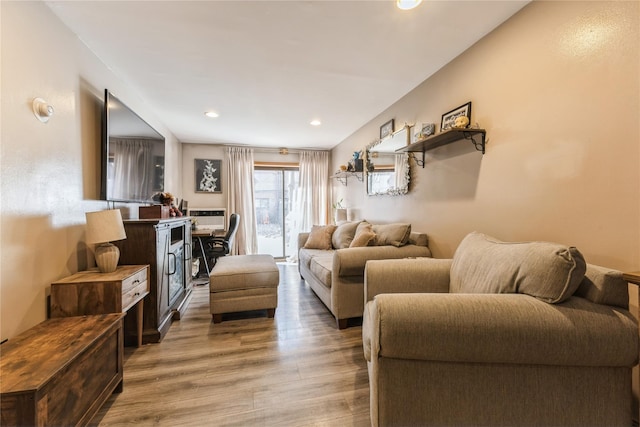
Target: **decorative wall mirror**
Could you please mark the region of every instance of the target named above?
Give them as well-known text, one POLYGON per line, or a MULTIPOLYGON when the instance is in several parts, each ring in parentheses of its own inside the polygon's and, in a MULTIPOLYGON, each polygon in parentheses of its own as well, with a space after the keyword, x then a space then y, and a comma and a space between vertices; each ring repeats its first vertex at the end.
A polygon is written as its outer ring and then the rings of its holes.
POLYGON ((410 140, 410 126, 406 125, 403 128, 380 140, 375 141, 367 146, 365 152, 367 168, 367 195, 402 195, 407 193, 410 179, 408 153, 397 153, 394 151, 409 144, 410 140))

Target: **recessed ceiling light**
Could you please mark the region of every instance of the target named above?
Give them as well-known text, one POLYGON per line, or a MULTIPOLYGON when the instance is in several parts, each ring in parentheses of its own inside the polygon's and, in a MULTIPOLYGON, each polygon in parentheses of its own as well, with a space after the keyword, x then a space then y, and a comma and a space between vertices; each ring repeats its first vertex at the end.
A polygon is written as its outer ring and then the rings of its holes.
POLYGON ((402 10, 409 10, 414 8, 418 6, 423 1, 421 0, 397 0, 396 3, 397 7, 402 10))
POLYGON ((316 119, 317 120, 313 120, 309 123, 313 126, 319 126, 321 125, 321 121, 316 119))
POLYGON ((215 118, 219 117, 219 114, 213 111, 208 111, 204 113, 205 115, 206 116, 210 118, 215 118))

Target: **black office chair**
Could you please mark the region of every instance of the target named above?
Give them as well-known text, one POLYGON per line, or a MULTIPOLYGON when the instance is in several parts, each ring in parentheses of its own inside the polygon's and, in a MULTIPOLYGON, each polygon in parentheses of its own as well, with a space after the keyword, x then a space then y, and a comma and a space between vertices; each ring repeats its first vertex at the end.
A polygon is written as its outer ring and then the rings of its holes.
POLYGON ((230 217, 229 227, 225 236, 206 238, 204 248, 207 259, 211 259, 211 266, 214 266, 218 258, 229 254, 233 245, 235 235, 240 219, 240 215, 234 212, 230 217))

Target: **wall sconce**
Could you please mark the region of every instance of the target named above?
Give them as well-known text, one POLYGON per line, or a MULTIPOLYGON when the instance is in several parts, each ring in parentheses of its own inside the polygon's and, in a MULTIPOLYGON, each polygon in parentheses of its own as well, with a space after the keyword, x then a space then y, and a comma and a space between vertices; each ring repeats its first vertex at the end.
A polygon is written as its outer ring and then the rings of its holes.
POLYGON ((279 154, 284 155, 288 155, 288 153, 289 153, 287 148, 282 148, 279 150, 279 154))
POLYGON ((40 98, 35 98, 33 101, 32 106, 34 114, 41 122, 46 123, 49 121, 50 117, 54 114, 54 110, 53 106, 49 105, 44 99, 40 98))

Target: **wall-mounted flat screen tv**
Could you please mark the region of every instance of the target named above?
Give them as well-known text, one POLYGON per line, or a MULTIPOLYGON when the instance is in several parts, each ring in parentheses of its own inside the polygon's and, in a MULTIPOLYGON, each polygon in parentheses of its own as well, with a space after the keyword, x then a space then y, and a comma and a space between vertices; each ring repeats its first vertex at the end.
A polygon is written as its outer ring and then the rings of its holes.
POLYGON ((152 203, 152 197, 155 193, 164 191, 165 138, 109 91, 105 89, 105 101, 102 130, 102 158, 101 199, 110 201, 152 203))

